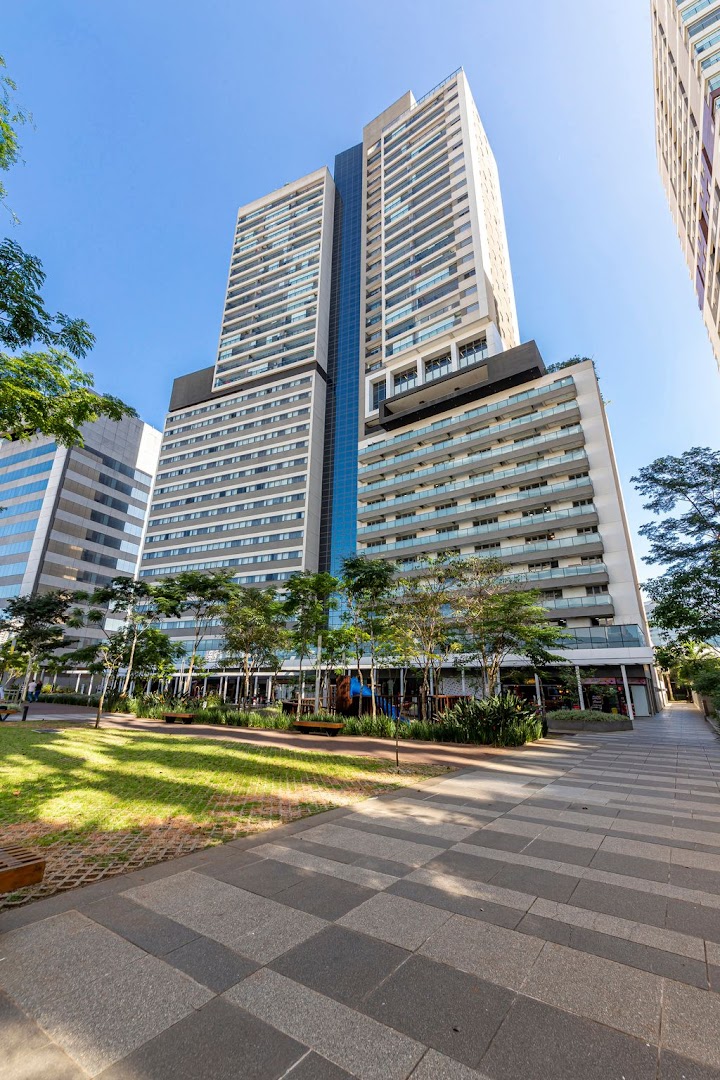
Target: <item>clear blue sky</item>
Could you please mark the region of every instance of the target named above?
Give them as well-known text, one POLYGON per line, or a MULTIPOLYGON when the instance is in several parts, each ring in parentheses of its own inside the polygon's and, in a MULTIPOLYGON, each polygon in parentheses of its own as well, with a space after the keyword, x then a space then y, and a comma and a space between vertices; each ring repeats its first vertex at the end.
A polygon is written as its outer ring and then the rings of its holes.
POLYGON ((25 0, 5 7, 0 48, 36 125, 23 136, 25 165, 9 174, 10 201, 22 224, 4 229, 45 262, 50 305, 88 319, 99 341, 89 361, 100 387, 131 402, 148 421, 162 427, 173 377, 214 362, 236 207, 324 164, 360 138, 363 125, 409 88, 419 96, 461 64, 465 68, 499 165, 522 338, 535 338, 548 364, 577 353, 595 357, 606 398, 632 526, 646 518, 628 481, 635 470, 662 453, 679 453, 695 444, 717 446, 720 379, 664 198, 655 162, 649 4, 644 0, 606 0, 602 6, 570 0, 302 0, 102 0, 25 0))

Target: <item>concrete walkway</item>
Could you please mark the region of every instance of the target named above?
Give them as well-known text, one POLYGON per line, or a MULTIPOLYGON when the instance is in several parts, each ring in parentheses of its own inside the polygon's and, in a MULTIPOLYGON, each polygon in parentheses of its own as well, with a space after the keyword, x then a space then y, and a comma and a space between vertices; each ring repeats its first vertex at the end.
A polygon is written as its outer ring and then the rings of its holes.
POLYGON ((68 1080, 89 1075, 109 1080, 407 1080, 720 1080, 720 741, 698 712, 677 706, 630 732, 548 740, 518 753, 493 756, 458 775, 299 822, 268 833, 11 911, 0 918, 0 1072, 4 1080, 68 1080))

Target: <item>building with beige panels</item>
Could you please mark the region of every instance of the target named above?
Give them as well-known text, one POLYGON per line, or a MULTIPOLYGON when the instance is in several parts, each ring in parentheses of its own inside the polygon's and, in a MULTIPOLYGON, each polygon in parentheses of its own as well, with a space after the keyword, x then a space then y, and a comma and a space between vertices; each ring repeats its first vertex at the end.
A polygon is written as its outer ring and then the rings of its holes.
POLYGON ((655 103, 656 148, 659 170, 672 215, 716 359, 720 365, 720 157, 717 121, 720 92, 720 0, 651 0, 655 103))
MULTIPOLYGON (((176 381, 164 435, 141 572, 152 580, 185 568, 233 567, 237 581, 259 585, 283 582, 300 569, 340 571, 343 557, 358 552, 392 560, 410 574, 435 552, 499 555, 512 574, 540 589, 549 614, 568 632, 567 660, 603 680, 641 713, 655 709, 652 656, 604 407, 591 361, 548 372, 534 342, 520 342, 497 167, 464 74, 460 69, 417 101, 409 92, 364 128, 362 142, 336 156, 333 178, 325 168, 239 210, 219 351, 215 365, 176 381)), ((181 638, 190 636, 192 623, 167 627, 181 638)), ((204 648, 217 658, 222 642, 210 637, 204 648)))

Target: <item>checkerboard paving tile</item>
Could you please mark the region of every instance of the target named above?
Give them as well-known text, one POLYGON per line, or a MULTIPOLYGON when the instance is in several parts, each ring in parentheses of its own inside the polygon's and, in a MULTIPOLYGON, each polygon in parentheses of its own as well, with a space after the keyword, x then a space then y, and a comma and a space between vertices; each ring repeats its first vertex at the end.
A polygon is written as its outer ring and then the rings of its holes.
POLYGON ((167 1080, 236 1074, 250 1080, 510 1080, 720 1080, 720 741, 695 710, 674 707, 658 718, 637 721, 633 732, 563 738, 488 757, 483 766, 205 853, 40 903, 0 916, 0 1046, 5 1054, 3 1080, 70 1080, 90 1076, 111 1080, 167 1080))

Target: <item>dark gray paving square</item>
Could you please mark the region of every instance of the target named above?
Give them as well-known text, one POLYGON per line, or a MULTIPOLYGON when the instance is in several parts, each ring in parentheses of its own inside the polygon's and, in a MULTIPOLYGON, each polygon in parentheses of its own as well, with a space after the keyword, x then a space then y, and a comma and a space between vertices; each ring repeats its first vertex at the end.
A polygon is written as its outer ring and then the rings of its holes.
POLYGON ((556 1008, 519 996, 479 1065, 480 1072, 496 1080, 596 1080, 656 1080, 657 1049, 644 1042, 588 1020, 580 1019, 556 1008))
POLYGON ((276 898, 282 903, 330 921, 338 919, 374 895, 374 890, 366 887, 324 874, 307 872, 309 876, 284 891, 276 898))
POLYGON ((270 858, 266 858, 246 865, 223 871, 213 876, 227 883, 250 892, 269 897, 273 897, 291 886, 303 881, 309 872, 303 869, 270 858))
POLYGON ((472 844, 482 847, 517 853, 526 848, 531 841, 531 837, 514 834, 491 829, 482 828, 469 835, 462 842, 466 844, 472 844))
POLYGON ((535 936, 544 940, 554 942, 558 944, 569 946, 572 929, 570 925, 559 920, 546 918, 527 913, 514 928, 520 932, 535 936))
POLYGON ((393 860, 371 855, 360 855, 354 859, 352 865, 365 869, 374 871, 396 877, 401 877, 412 872, 413 868, 404 863, 393 860))
POLYGON ((292 1064, 306 1053, 306 1047, 226 1000, 216 999, 199 1009, 100 1074, 102 1080, 193 1080, 239 1077, 243 1080, 273 1080, 285 1074, 292 1064))
POLYGON ((359 1007, 370 1016, 469 1066, 476 1065, 486 1050, 515 997, 513 992, 429 959, 414 955, 359 1007))
POLYGON ((621 938, 583 928, 572 927, 569 944, 571 948, 615 961, 619 963, 702 988, 707 988, 707 976, 705 963, 621 938))
POLYGON ((512 929, 516 927, 523 917, 523 912, 503 905, 459 893, 447 892, 441 889, 402 879, 388 888, 387 892, 459 914, 512 929))
POLYGON ((709 964, 708 967, 709 980, 711 989, 720 994, 720 966, 709 964))
POLYGON ((221 856, 219 853, 198 867, 199 872, 211 877, 225 881, 229 879, 225 875, 232 875, 243 867, 262 862, 264 858, 251 850, 236 852, 232 855, 221 856))
POLYGON ((658 1075, 658 1080, 720 1080, 720 1070, 707 1066, 701 1065, 685 1057, 680 1056, 668 1051, 661 1051, 658 1075))
POLYGON ((359 822, 354 818, 347 824, 355 830, 378 835, 388 836, 392 838, 437 848, 450 847, 458 841, 440 837, 423 832, 406 829, 398 829, 380 822, 376 823, 359 822))
POLYGON ((568 808, 572 805, 570 801, 566 801, 545 797, 534 797, 523 802, 523 807, 531 807, 544 808, 556 810, 563 810, 568 808))
POLYGON ((716 871, 697 868, 689 868, 670 863, 670 873, 669 880, 671 884, 685 888, 703 891, 715 895, 720 895, 720 872, 716 871))
POLYGON ((0 990, 0 1074, 4 1080, 39 1080, 43 1078, 50 1080, 84 1080, 88 1075, 55 1044, 51 1042, 37 1024, 13 1003, 4 993, 0 990))
POLYGON ((539 839, 532 841, 524 850, 522 854, 544 859, 583 866, 589 865, 596 852, 596 848, 584 847, 574 844, 569 844, 553 841, 544 841, 539 839))
POLYGON ((600 913, 613 915, 633 921, 642 922, 661 927, 665 926, 665 917, 667 902, 665 897, 622 887, 593 881, 580 881, 569 900, 572 905, 600 913))
MULTIPOLYGON (((317 856, 318 852, 318 845, 309 841, 305 840, 300 835, 286 838, 283 838, 283 846, 299 851, 317 856)), ((327 845, 323 845, 323 856, 338 862, 348 864, 354 863, 357 857, 357 853, 344 850, 327 845)), ((309 818, 310 822, 317 824, 313 818, 309 818)))
POLYGON ((667 916, 666 927, 670 929, 716 942, 720 942, 720 910, 671 898, 667 902, 667 916))
POLYGON ((287 1076, 285 1080, 354 1080, 351 1074, 312 1051, 298 1063, 287 1076))
POLYGON ((84 913, 96 922, 113 931, 153 955, 161 956, 187 943, 197 936, 196 932, 166 916, 157 913, 123 896, 115 896, 106 898, 92 905, 84 913))
MULTIPOLYGON (((611 818, 615 818, 619 816, 618 808, 604 805, 595 805, 578 801, 570 802, 568 809, 574 813, 581 813, 588 817, 588 825, 592 825, 592 817, 611 818)), ((577 824, 573 827, 577 828, 577 824)))
POLYGON ((217 993, 222 993, 257 969, 258 965, 246 959, 220 943, 205 937, 196 937, 193 941, 164 956, 164 961, 185 973, 217 993))
POLYGON ((524 892, 531 895, 561 902, 567 901, 580 879, 567 875, 527 866, 506 866, 493 879, 493 885, 524 892))
POLYGON ((666 883, 668 879, 669 863, 651 859, 607 852, 598 849, 589 865, 594 869, 598 869, 625 876, 666 883))
POLYGON ((316 935, 277 958, 270 966, 279 973, 316 991, 346 1004, 356 1005, 411 955, 406 950, 366 935, 337 926, 329 926, 316 935))
POLYGON ((662 814, 650 811, 632 810, 623 810, 618 811, 617 817, 618 821, 622 820, 631 821, 643 822, 660 825, 669 825, 673 822, 671 816, 667 813, 662 814))
POLYGON ((458 876, 487 883, 499 873, 505 864, 496 859, 492 859, 467 854, 451 849, 424 865, 425 870, 458 876))

